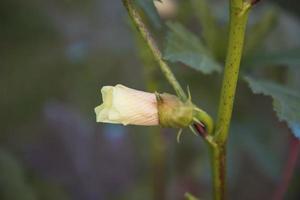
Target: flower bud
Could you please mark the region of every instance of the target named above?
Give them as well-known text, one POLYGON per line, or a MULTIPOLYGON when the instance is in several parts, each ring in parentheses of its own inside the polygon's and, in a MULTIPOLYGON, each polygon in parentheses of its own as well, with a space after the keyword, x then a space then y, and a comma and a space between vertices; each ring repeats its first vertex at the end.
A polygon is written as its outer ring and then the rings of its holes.
POLYGON ((193 117, 194 105, 189 101, 183 102, 176 96, 165 93, 161 94, 156 94, 158 109, 159 121, 160 125, 166 127, 181 128, 189 126, 193 121, 193 117))
POLYGON ((113 123, 126 125, 130 124, 135 125, 147 125, 145 126, 158 125, 159 123, 158 116, 157 103, 155 94, 131 89, 122 85, 117 85, 113 87, 111 86, 106 86, 101 89, 103 100, 103 104, 95 108, 97 118, 97 122, 113 123))
POLYGON ((132 89, 121 85, 117 85, 115 86, 104 86, 101 90, 103 101, 103 103, 95 108, 97 122, 112 123, 127 125, 129 124, 134 125, 146 125, 144 126, 159 125, 166 127, 181 128, 186 127, 192 124, 195 106, 189 101, 183 102, 176 96, 167 93, 159 94, 149 93, 132 89))

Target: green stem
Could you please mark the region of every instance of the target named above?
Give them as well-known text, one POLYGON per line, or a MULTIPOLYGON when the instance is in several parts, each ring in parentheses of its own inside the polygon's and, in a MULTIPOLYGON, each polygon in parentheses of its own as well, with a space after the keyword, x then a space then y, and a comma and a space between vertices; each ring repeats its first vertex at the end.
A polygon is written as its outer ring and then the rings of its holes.
POLYGON ((215 200, 221 200, 225 199, 226 185, 226 146, 231 119, 234 101, 239 73, 240 63, 242 55, 245 33, 246 26, 248 17, 248 12, 251 7, 251 3, 246 1, 240 0, 230 0, 230 16, 229 37, 227 53, 221 93, 219 107, 218 117, 215 130, 214 136, 216 145, 212 147, 213 180, 214 184, 214 192, 215 200))
POLYGON ((123 0, 124 5, 126 8, 130 16, 136 27, 149 47, 154 57, 159 64, 161 70, 169 82, 172 86, 179 97, 183 100, 187 100, 187 96, 177 80, 176 79, 170 68, 167 63, 163 60, 163 56, 151 34, 148 30, 146 26, 134 5, 133 4, 132 0, 123 0))
POLYGON ((240 2, 236 0, 232 0, 230 10, 230 23, 229 40, 223 80, 221 94, 220 99, 218 116, 215 135, 217 142, 222 144, 225 143, 228 137, 228 132, 230 125, 232 113, 235 94, 236 92, 237 82, 239 74, 240 62, 241 60, 244 41, 245 34, 245 30, 248 17, 248 11, 251 5, 250 3, 245 3, 240 7, 236 6, 240 4, 235 4, 235 2, 240 2))
POLYGON ((162 131, 163 130, 158 127, 152 128, 151 141, 151 149, 152 147, 151 154, 152 172, 151 176, 152 180, 153 192, 153 198, 151 199, 164 200, 166 197, 166 193, 165 195, 166 189, 166 143, 164 139, 162 133, 161 135, 162 131))
POLYGON ((211 146, 212 167, 213 179, 214 186, 213 189, 214 199, 217 200, 221 200, 225 199, 226 181, 226 146, 224 145, 218 146, 220 145, 213 145, 215 146, 211 146))

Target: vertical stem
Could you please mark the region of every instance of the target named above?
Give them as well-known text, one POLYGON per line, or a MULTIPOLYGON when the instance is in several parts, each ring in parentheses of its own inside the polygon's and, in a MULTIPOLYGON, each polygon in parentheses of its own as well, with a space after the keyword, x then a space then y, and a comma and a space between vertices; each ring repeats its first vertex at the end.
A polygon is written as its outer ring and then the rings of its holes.
POLYGON ((152 133, 151 137, 152 157, 152 163, 153 171, 152 169, 153 193, 153 199, 159 200, 163 200, 165 199, 166 179, 166 146, 165 141, 162 134, 161 133, 161 129, 155 127, 152 133))
POLYGON ((230 23, 229 40, 226 60, 221 93, 219 105, 219 109, 215 135, 218 143, 222 144, 227 142, 228 134, 232 113, 235 94, 236 92, 237 82, 239 74, 240 62, 241 60, 244 41, 245 34, 245 30, 248 17, 248 11, 250 7, 250 3, 244 3, 242 7, 237 7, 232 1, 230 9, 230 23))
POLYGON ((226 147, 224 146, 213 146, 211 147, 212 159, 212 166, 213 166, 212 170, 214 179, 213 180, 214 184, 213 191, 214 195, 214 199, 219 200, 225 199, 226 181, 225 183, 226 177, 226 147))
POLYGON ((219 107, 218 117, 214 134, 216 145, 212 147, 212 159, 213 171, 214 193, 214 200, 225 200, 226 184, 226 146, 231 119, 234 101, 239 73, 240 63, 242 55, 245 33, 246 26, 248 17, 248 12, 251 6, 251 2, 240 0, 230 0, 230 18, 229 37, 227 53, 224 72, 223 79, 221 94, 220 98, 219 107))

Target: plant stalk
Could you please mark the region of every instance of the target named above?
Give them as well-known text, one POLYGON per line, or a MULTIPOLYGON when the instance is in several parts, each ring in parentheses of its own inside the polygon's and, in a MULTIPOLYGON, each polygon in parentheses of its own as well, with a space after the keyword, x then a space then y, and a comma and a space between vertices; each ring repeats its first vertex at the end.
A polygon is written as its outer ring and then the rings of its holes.
POLYGON ((212 156, 214 192, 214 200, 224 200, 226 191, 226 147, 232 114, 233 109, 234 99, 236 91, 240 65, 243 49, 244 44, 245 32, 248 16, 249 9, 252 7, 251 2, 240 0, 230 0, 230 13, 229 36, 227 53, 224 72, 221 92, 219 106, 218 116, 215 130, 214 137, 216 144, 215 146, 212 146, 212 156))
POLYGON ((220 200, 225 199, 226 181, 226 146, 224 145, 220 146, 218 145, 216 146, 211 146, 212 167, 213 178, 213 182, 214 186, 213 189, 214 199, 216 200, 220 200))
POLYGON ((219 105, 219 109, 215 132, 215 136, 218 143, 222 144, 226 143, 228 137, 228 133, 230 125, 234 101, 239 73, 240 63, 242 55, 243 48, 245 35, 245 31, 248 17, 248 11, 251 5, 252 4, 246 3, 242 4, 242 7, 238 7, 233 3, 237 0, 232 0, 230 10, 230 19, 229 36, 229 40, 226 60, 221 93, 219 105))
POLYGON ((170 68, 167 63, 163 60, 163 58, 162 54, 157 45, 150 32, 143 21, 142 18, 135 7, 132 1, 133 0, 123 0, 123 3, 136 27, 149 47, 155 59, 159 64, 161 70, 167 79, 168 81, 172 86, 179 97, 183 100, 187 100, 187 96, 179 83, 170 69, 170 68))
POLYGON ((166 199, 166 185, 167 187, 166 178, 166 154, 167 156, 166 149, 166 143, 163 137, 162 133, 162 129, 156 127, 152 129, 151 141, 151 145, 152 151, 151 149, 152 156, 151 160, 152 164, 152 175, 151 175, 153 187, 153 199, 162 200, 166 199))

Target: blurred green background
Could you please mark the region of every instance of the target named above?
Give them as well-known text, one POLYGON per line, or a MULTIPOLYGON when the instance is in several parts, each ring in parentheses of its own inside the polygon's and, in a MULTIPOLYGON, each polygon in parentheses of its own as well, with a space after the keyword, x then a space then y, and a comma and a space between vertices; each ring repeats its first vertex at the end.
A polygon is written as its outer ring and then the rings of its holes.
MULTIPOLYGON (((188 130, 184 131, 180 145, 176 141, 176 130, 102 124, 97 124, 95 120, 94 107, 101 103, 100 88, 105 85, 114 85, 119 83, 141 90, 165 92, 173 92, 142 42, 130 24, 121 0, 114 1, 108 0, 26 0, 0 0, 0 163, 0 200, 7 200, 83 200, 146 200, 157 199, 180 200, 184 198, 184 193, 189 192, 203 199, 211 199, 210 172, 207 148, 201 138, 195 136, 188 130)), ((238 87, 228 152, 228 176, 229 184, 228 193, 230 199, 243 200, 255 200, 271 199, 275 192, 285 164, 292 135, 286 124, 279 122, 272 108, 272 99, 261 95, 254 96, 246 83, 241 81, 238 87)), ((247 73, 259 77, 263 76, 300 91, 300 51, 293 57, 295 61, 291 66, 270 64, 265 67, 257 66, 253 67, 249 64, 257 61, 251 57, 257 52, 282 51, 300 47, 300 4, 298 0, 264 1, 256 6, 251 15, 249 25, 250 37, 258 33, 245 59, 242 73, 247 73), (270 18, 262 18, 267 11, 272 13, 270 18), (266 21, 259 29, 257 22, 266 21)), ((215 117, 217 110, 219 90, 221 83, 221 74, 214 73, 205 75, 178 63, 172 63, 172 69, 180 81, 185 86, 189 85, 194 101, 215 117)), ((196 14, 202 11, 193 5, 190 0, 180 0, 177 14, 171 20, 181 23, 189 30, 197 35, 202 33, 201 18, 196 14)), ((138 0, 144 16, 163 49, 166 43, 167 27, 164 20, 151 15, 152 10, 143 4, 143 0, 138 0)), ((212 13, 218 20, 218 26, 225 27, 228 20, 227 0, 215 0, 210 2, 212 13)), ((299 161, 285 199, 300 199, 300 168, 299 161)), ((221 65, 225 54, 226 34, 218 34, 221 43, 214 55, 221 65)))

